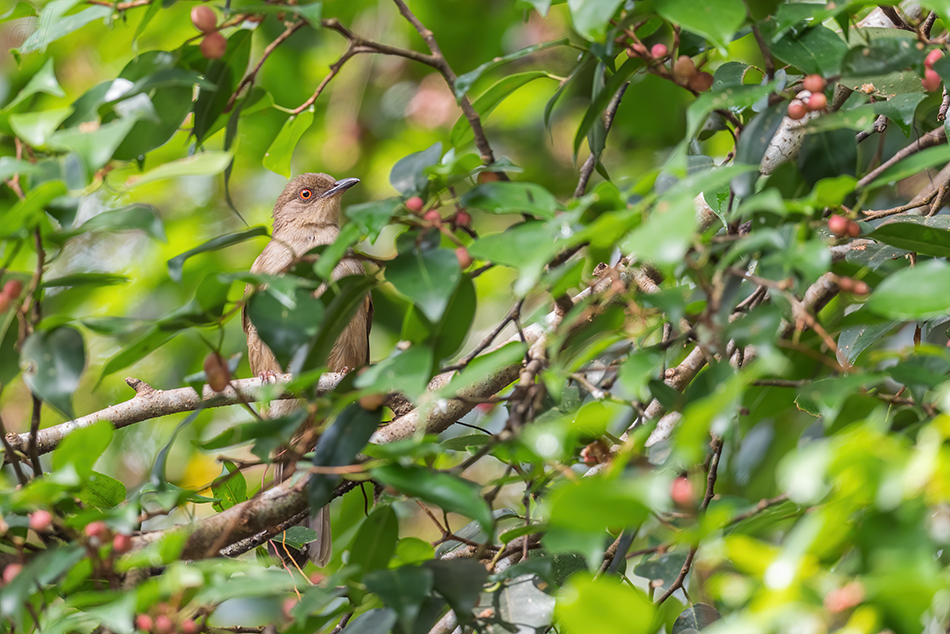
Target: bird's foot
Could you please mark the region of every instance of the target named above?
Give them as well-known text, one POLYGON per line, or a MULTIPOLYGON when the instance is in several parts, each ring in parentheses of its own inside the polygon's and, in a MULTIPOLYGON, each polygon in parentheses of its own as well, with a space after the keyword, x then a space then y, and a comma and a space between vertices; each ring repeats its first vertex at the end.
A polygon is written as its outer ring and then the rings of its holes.
POLYGON ((258 374, 262 384, 271 383, 277 383, 277 375, 275 372, 267 370, 268 371, 263 371, 258 374))

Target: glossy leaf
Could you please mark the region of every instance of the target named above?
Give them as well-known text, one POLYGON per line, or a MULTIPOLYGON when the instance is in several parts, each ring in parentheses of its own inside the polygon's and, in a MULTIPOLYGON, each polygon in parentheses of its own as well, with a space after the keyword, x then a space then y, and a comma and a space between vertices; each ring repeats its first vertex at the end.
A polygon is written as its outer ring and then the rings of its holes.
POLYGON ((315 110, 311 107, 298 115, 291 115, 284 124, 264 155, 263 164, 267 169, 289 178, 291 174, 291 162, 294 150, 302 136, 312 124, 315 110))
POLYGON ((231 162, 233 158, 232 153, 216 151, 203 152, 181 159, 164 163, 141 175, 130 177, 126 183, 128 189, 163 180, 188 176, 213 175, 223 172, 231 162))
POLYGON ((63 15, 77 4, 76 0, 54 0, 46 5, 40 17, 40 23, 45 26, 36 30, 18 49, 20 54, 25 54, 45 50, 50 43, 63 37, 91 22, 109 17, 112 12, 111 8, 106 6, 93 6, 69 15, 63 15))
MULTIPOLYGON (((861 77, 884 74, 892 71, 903 70, 921 62, 923 55, 922 51, 916 49, 914 37, 881 37, 871 41, 868 45, 858 46, 850 49, 845 55, 842 62, 842 73, 852 77, 861 77)), ((894 30, 895 35, 900 31, 894 30)))
MULTIPOLYGON (((314 451, 313 466, 333 467, 353 464, 356 457, 369 441, 381 421, 380 417, 381 411, 368 411, 356 403, 345 408, 334 422, 320 437, 314 451)), ((311 509, 319 509, 330 501, 333 491, 340 479, 340 475, 330 474, 313 474, 308 485, 308 498, 311 509)))
POLYGON ((410 299, 430 321, 439 322, 462 276, 458 260, 453 252, 446 249, 423 249, 414 247, 400 254, 387 265, 385 272, 386 278, 398 292, 410 299))
POLYGON ((212 505, 215 510, 222 511, 247 500, 247 483, 244 476, 232 462, 225 462, 222 475, 215 479, 211 486, 212 495, 218 500, 212 505))
POLYGON ((926 217, 919 217, 907 216, 878 226, 872 233, 868 234, 868 238, 905 250, 940 257, 950 256, 950 229, 947 222, 950 218, 944 216, 926 217))
POLYGON ((719 0, 698 5, 690 0, 656 0, 655 5, 656 11, 665 19, 679 25, 685 29, 706 38, 723 51, 746 18, 745 6, 741 0, 719 0))
POLYGON ((341 631, 341 634, 388 634, 396 624, 397 620, 397 613, 391 609, 385 609, 376 608, 367 611, 361 614, 348 623, 345 628, 341 631))
MULTIPOLYGON (((472 105, 483 122, 505 98, 515 91, 533 80, 551 76, 545 71, 531 71, 507 76, 493 85, 475 100, 472 105)), ((450 133, 450 142, 453 147, 460 147, 472 141, 474 134, 467 118, 463 114, 455 123, 450 133)))
POLYGON ((940 259, 920 263, 915 267, 900 270, 884 279, 882 283, 878 285, 865 305, 866 309, 884 317, 907 320, 924 319, 944 314, 950 311, 950 265, 940 259))
POLYGON ((803 30, 790 32, 772 44, 771 51, 778 59, 798 68, 805 73, 829 76, 840 73, 843 60, 848 51, 848 46, 838 34, 822 25, 818 25, 803 30))
POLYGON ((505 63, 521 58, 536 52, 559 46, 563 46, 569 42, 567 38, 559 40, 530 45, 507 55, 495 58, 488 62, 482 64, 473 70, 458 76, 455 83, 455 95, 458 100, 467 93, 475 83, 485 72, 505 63))
POLYGON ((426 167, 437 164, 442 156, 442 143, 436 143, 425 150, 410 154, 399 160, 393 167, 390 174, 390 181, 394 189, 404 196, 421 195, 425 192, 428 182, 428 177, 424 171, 426 167))
POLYGON ((23 342, 21 358, 24 379, 33 394, 46 403, 65 414, 69 418, 73 418, 72 396, 78 387, 86 362, 85 349, 81 334, 75 329, 68 327, 62 327, 49 331, 36 331, 23 342))
POLYGON ((455 613, 461 623, 473 621, 473 611, 478 603, 478 599, 488 575, 485 567, 475 560, 462 558, 451 560, 432 560, 425 563, 424 567, 432 571, 433 575, 433 587, 436 592, 444 597, 455 613))
POLYGON ((250 296, 246 305, 246 315, 256 329, 261 339, 273 353, 281 367, 287 368, 295 354, 305 349, 308 340, 317 335, 324 313, 324 305, 320 298, 314 298, 311 290, 304 288, 296 288, 293 295, 294 307, 288 307, 269 293, 259 291, 250 296))
POLYGON ((392 506, 379 506, 364 520, 349 548, 350 553, 349 564, 360 566, 364 573, 379 569, 385 569, 396 550, 399 528, 398 520, 392 506))
POLYGON ((711 625, 722 618, 715 608, 707 604, 701 603, 696 603, 683 611, 674 622, 671 630, 671 634, 685 634, 685 631, 691 629, 700 631, 711 625))
POLYGON ((171 279, 180 283, 182 279, 182 271, 184 263, 193 256, 210 251, 214 251, 234 245, 259 236, 268 235, 267 229, 263 227, 255 227, 246 231, 217 237, 204 243, 169 260, 167 264, 171 279))
POLYGON ((471 207, 498 214, 515 213, 524 213, 543 219, 553 218, 557 209, 557 202, 554 196, 547 190, 541 186, 533 183, 515 182, 503 182, 499 181, 477 185, 462 196, 460 203, 463 207, 471 207))
POLYGON ((398 616, 398 621, 404 632, 411 632, 425 600, 432 588, 434 574, 430 571, 420 567, 404 566, 393 570, 376 570, 364 576, 364 582, 369 589, 380 597, 385 604, 394 610, 398 616))
POLYGON ((215 88, 201 90, 194 105, 194 126, 193 131, 199 147, 212 130, 223 111, 247 67, 251 45, 251 30, 240 29, 228 38, 224 57, 210 61, 204 74, 206 79, 215 88))
POLYGON ((572 632, 595 631, 605 634, 647 634, 655 631, 657 625, 653 623, 655 608, 645 593, 637 588, 622 583, 612 577, 603 577, 595 579, 585 575, 579 575, 571 578, 556 607, 556 615, 566 629, 572 632))
POLYGON ((486 532, 490 532, 493 522, 491 510, 479 492, 479 487, 474 483, 445 473, 435 472, 419 467, 407 467, 395 464, 374 468, 371 472, 373 478, 405 494, 422 499, 440 507, 446 511, 460 513, 478 521, 486 532))
POLYGON ((602 40, 607 30, 609 21, 622 3, 622 0, 568 0, 567 3, 575 30, 588 40, 602 40))
POLYGON ((54 470, 60 470, 70 467, 82 478, 87 478, 92 474, 94 465, 106 450, 112 441, 114 433, 114 426, 108 421, 99 421, 89 426, 80 428, 68 435, 59 445, 53 454, 52 465, 54 470))
MULTIPOLYGON (((54 66, 54 61, 51 57, 43 65, 38 72, 34 74, 26 85, 4 109, 8 112, 24 101, 36 94, 43 93, 56 97, 64 97, 65 93, 59 84, 55 75, 54 66)), ((62 7, 64 3, 70 2, 70 0, 60 0, 58 7, 62 7)), ((48 9, 55 3, 50 3, 48 9)))

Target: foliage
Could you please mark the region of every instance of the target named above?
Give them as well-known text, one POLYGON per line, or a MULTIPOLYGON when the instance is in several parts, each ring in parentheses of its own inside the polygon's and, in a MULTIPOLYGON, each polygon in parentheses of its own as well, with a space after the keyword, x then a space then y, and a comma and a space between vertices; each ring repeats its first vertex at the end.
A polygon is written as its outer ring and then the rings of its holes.
POLYGON ((760 0, 532 0, 309 3, 234 0, 222 6, 152 0, 9 3, 0 32, 12 55, 0 61, 0 258, 0 431, 5 435, 0 508, 0 622, 3 631, 253 631, 267 623, 284 632, 537 632, 844 631, 943 632, 950 618, 950 422, 948 337, 950 228, 944 208, 950 177, 946 124, 947 4, 899 7, 856 0, 824 4, 760 0), (341 238, 278 277, 247 273, 269 232, 266 214, 287 176, 308 170, 361 178, 345 202, 341 238), (329 348, 368 291, 375 303, 371 366, 342 375, 324 372, 329 348), (264 546, 302 547, 316 536, 299 520, 329 501, 336 547, 325 569, 283 567, 264 546), (249 375, 239 315, 244 310, 292 373, 270 386, 249 375), (310 411, 323 433, 292 479, 274 487, 267 467, 310 411), (251 404, 279 398, 284 387, 309 405, 286 417, 262 421, 251 404), (329 280, 334 265, 351 247, 366 255, 368 276, 329 280), (137 394, 128 401, 118 373, 137 394))

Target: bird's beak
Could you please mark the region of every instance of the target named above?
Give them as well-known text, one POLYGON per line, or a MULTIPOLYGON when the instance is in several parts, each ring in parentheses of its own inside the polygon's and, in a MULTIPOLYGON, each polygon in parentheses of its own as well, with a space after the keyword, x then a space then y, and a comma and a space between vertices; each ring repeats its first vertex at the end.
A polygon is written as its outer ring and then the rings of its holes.
POLYGON ((321 198, 327 198, 341 193, 360 182, 360 179, 356 178, 346 178, 336 182, 335 185, 322 194, 321 198))

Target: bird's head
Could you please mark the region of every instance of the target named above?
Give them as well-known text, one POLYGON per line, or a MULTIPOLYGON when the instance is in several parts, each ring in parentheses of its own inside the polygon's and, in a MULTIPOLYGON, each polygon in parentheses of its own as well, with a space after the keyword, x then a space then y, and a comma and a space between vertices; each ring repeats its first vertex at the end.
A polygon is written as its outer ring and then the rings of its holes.
POLYGON ((347 178, 336 180, 327 174, 319 173, 304 173, 291 180, 277 199, 273 213, 275 231, 282 225, 338 225, 341 206, 340 202, 343 192, 359 182, 358 178, 347 178))

